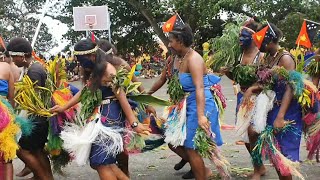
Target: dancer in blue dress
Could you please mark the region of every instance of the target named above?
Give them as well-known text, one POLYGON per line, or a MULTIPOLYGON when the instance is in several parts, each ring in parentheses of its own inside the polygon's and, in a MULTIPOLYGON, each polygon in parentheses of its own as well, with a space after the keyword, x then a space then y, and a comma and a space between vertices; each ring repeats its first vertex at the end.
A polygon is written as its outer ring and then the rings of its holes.
MULTIPOLYGON (((102 93, 102 101, 97 103, 99 112, 97 113, 93 111, 93 106, 90 110, 89 116, 94 118, 94 115, 99 115, 99 118, 91 119, 103 129, 109 128, 110 131, 114 132, 116 137, 123 136, 121 133, 125 128, 125 121, 127 120, 130 124, 133 130, 139 133, 144 133, 149 130, 138 121, 133 113, 132 108, 129 103, 125 93, 122 89, 117 90, 111 83, 113 75, 116 75, 116 68, 108 62, 112 57, 110 53, 102 51, 99 47, 89 41, 83 40, 75 44, 75 52, 74 52, 84 71, 83 81, 87 84, 86 89, 84 89, 73 98, 63 107, 56 106, 51 109, 54 112, 62 112, 80 101, 82 101, 81 94, 88 89, 92 92, 97 92, 99 89, 102 93)), ((95 141, 91 146, 89 158, 91 167, 99 172, 100 179, 129 179, 116 165, 117 160, 116 157, 117 153, 111 152, 111 146, 117 143, 105 144, 104 141, 95 141)), ((97 100, 91 99, 87 99, 92 102, 97 100)))
MULTIPOLYGON (((276 94, 276 99, 272 109, 268 114, 267 119, 267 125, 273 126, 273 128, 282 128, 292 120, 294 120, 295 131, 282 132, 276 133, 276 138, 279 144, 281 152, 285 157, 293 161, 299 161, 299 156, 300 144, 302 128, 302 108, 298 103, 296 99, 293 99, 293 91, 292 87, 281 79, 276 79, 275 86, 271 88, 276 94)), ((269 26, 269 29, 265 35, 260 42, 259 46, 258 46, 261 52, 264 52, 270 55, 266 57, 265 64, 268 68, 272 68, 276 66, 282 67, 289 71, 295 70, 295 63, 294 59, 291 54, 284 50, 280 49, 279 42, 282 36, 282 32, 275 25, 270 23, 271 24, 265 25, 260 29, 266 28, 264 27, 269 26)), ((244 95, 244 99, 248 99, 253 92, 260 91, 263 89, 258 85, 249 88, 244 95)), ((292 179, 292 175, 282 175, 277 168, 279 179, 292 179)), ((252 179, 260 179, 260 176, 253 176, 252 179)))
MULTIPOLYGON (((198 124, 197 101, 196 102, 197 97, 196 90, 197 90, 194 82, 191 73, 180 73, 179 76, 180 82, 184 91, 189 94, 186 100, 187 119, 186 124, 187 131, 186 132, 186 140, 184 141, 184 145, 186 148, 195 149, 195 146, 193 140, 197 129, 199 125, 198 124)), ((211 86, 216 84, 220 81, 220 77, 211 74, 203 76, 204 97, 205 103, 204 116, 206 116, 210 122, 210 129, 216 134, 215 141, 218 146, 220 146, 223 144, 222 139, 220 132, 220 128, 218 118, 219 113, 218 112, 217 106, 214 100, 210 90, 211 86)))
MULTIPOLYGON (((283 117, 283 119, 288 120, 294 120, 295 124, 291 124, 296 128, 296 132, 290 131, 284 132, 276 134, 277 142, 278 140, 279 144, 282 154, 292 161, 299 161, 299 155, 301 136, 303 124, 302 121, 302 110, 301 106, 298 102, 297 99, 292 99, 288 108, 283 117)), ((272 126, 281 115, 281 113, 278 118, 278 116, 281 106, 281 102, 284 97, 285 97, 286 89, 286 82, 282 81, 280 81, 275 84, 274 90, 276 93, 276 102, 274 105, 272 110, 268 113, 267 120, 267 124, 272 126)))
MULTIPOLYGON (((187 25, 178 23, 176 22, 172 30, 169 31, 169 47, 173 49, 177 55, 181 57, 178 69, 179 69, 179 81, 186 95, 185 106, 186 104, 186 134, 181 136, 181 140, 178 144, 175 138, 166 137, 172 140, 175 142, 170 142, 173 146, 172 150, 185 160, 189 162, 191 166, 193 174, 197 180, 204 180, 211 173, 209 169, 206 170, 202 157, 197 151, 193 140, 195 136, 197 128, 200 127, 209 133, 211 130, 215 135, 215 141, 218 146, 223 145, 218 119, 218 108, 210 91, 210 87, 220 81, 219 77, 212 75, 207 75, 207 70, 205 66, 204 61, 201 56, 190 47, 193 42, 193 36, 191 28, 187 25)), ((169 26, 164 26, 164 28, 169 26)))

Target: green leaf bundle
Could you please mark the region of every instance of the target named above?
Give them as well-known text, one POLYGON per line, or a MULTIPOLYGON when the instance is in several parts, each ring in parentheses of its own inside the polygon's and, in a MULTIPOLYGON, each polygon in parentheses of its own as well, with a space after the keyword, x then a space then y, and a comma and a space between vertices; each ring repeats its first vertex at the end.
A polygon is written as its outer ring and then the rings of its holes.
POLYGON ((241 48, 239 42, 239 40, 240 24, 229 23, 225 25, 222 36, 214 38, 211 45, 214 52, 213 56, 207 61, 206 65, 216 72, 219 72, 220 68, 223 67, 233 67, 236 62, 241 54, 241 48))

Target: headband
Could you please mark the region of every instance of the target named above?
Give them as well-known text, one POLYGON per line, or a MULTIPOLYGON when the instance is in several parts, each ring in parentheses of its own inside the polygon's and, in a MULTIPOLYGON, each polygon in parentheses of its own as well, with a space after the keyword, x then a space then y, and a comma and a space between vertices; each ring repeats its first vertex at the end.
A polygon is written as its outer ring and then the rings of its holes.
POLYGON ((96 52, 99 48, 97 45, 96 47, 90 50, 82 51, 74 51, 73 54, 76 55, 86 55, 96 52))
POLYGON ((20 52, 8 51, 9 55, 12 56, 25 56, 25 53, 24 52, 20 52))
POLYGON ((111 54, 113 51, 113 49, 111 48, 106 52, 104 53, 107 54, 111 54))
POLYGON ((255 33, 257 33, 255 31, 250 28, 246 27, 247 26, 242 26, 240 31, 244 29, 249 31, 250 32, 254 34, 255 33))

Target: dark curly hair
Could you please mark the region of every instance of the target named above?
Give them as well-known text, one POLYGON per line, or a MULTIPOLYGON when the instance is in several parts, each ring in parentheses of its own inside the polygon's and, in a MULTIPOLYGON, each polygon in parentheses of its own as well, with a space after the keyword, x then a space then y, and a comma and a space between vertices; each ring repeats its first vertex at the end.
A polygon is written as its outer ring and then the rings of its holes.
POLYGON ((94 71, 92 73, 91 85, 90 88, 94 91, 98 89, 100 86, 101 88, 101 80, 104 75, 106 72, 107 65, 108 65, 110 64, 106 61, 102 61, 102 62, 96 64, 94 71))
POLYGON ((248 22, 244 24, 244 26, 251 29, 256 32, 257 32, 257 31, 261 26, 261 24, 253 18, 253 19, 248 21, 248 22))
POLYGON ((0 53, 3 53, 5 50, 5 48, 1 46, 3 45, 0 44, 0 53))
MULTIPOLYGON (((93 72, 87 71, 82 71, 83 75, 82 82, 85 83, 89 80, 91 75, 92 75, 98 70, 100 70, 96 68, 100 68, 100 64, 104 62, 105 61, 112 61, 113 57, 112 58, 112 54, 106 54, 103 50, 99 49, 97 51, 92 54, 96 54, 95 65, 92 71, 93 72)), ((79 42, 75 44, 74 49, 76 51, 85 51, 93 49, 98 45, 96 43, 89 39, 83 39, 85 40, 80 40, 79 42)), ((99 87, 100 83, 101 82, 97 79, 96 78, 95 83, 91 83, 92 85, 91 89, 95 90, 99 87)), ((81 55, 76 55, 76 57, 80 56, 81 55)))
MULTIPOLYGON (((23 38, 17 37, 16 38, 12 38, 8 44, 6 49, 8 50, 6 51, 21 52, 25 53, 25 57, 28 58, 30 58, 32 55, 32 47, 29 41, 23 38)), ((6 52, 6 56, 9 56, 8 52, 7 54, 6 52)))
POLYGON ((112 52, 113 50, 112 54, 115 55, 117 54, 117 50, 115 46, 110 42, 106 39, 100 39, 97 43, 100 48, 104 51, 106 52, 112 48, 112 52))
POLYGON ((113 52, 113 53, 109 55, 113 57, 112 58, 108 58, 108 62, 115 66, 120 66, 122 63, 121 59, 118 58, 120 57, 115 56, 115 55, 117 51, 114 45, 109 42, 108 40, 104 39, 100 39, 97 44, 98 44, 99 48, 106 52, 110 50, 111 48, 113 52))
POLYGON ((184 46, 189 47, 192 45, 194 37, 193 36, 192 30, 190 26, 187 24, 186 24, 180 29, 182 30, 174 30, 169 33, 171 35, 176 39, 184 44, 184 46))
MULTIPOLYGON (((277 26, 272 23, 269 23, 272 29, 276 35, 276 37, 272 38, 272 42, 275 43, 279 43, 280 39, 283 37, 283 33, 282 32, 277 26)), ((269 25, 267 24, 265 24, 259 28, 258 29, 257 31, 259 31, 266 27, 267 26, 269 25)))

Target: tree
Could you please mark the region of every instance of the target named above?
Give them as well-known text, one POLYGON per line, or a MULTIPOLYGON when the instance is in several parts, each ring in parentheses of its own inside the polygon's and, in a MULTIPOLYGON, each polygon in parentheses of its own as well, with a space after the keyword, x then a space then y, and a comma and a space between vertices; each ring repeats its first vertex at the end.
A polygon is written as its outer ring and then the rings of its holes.
POLYGON ((254 14, 263 20, 267 20, 275 24, 283 33, 284 37, 284 41, 280 42, 283 47, 290 48, 296 48, 295 42, 300 30, 303 20, 304 19, 308 19, 316 21, 320 19, 320 14, 318 13, 320 10, 320 2, 316 0, 275 0, 277 1, 271 0, 259 0, 254 2, 248 3, 248 8, 249 6, 251 11, 255 12, 254 14))
MULTIPOLYGON (((148 51, 151 51, 155 49, 152 45, 156 45, 156 40, 155 35, 160 38, 163 43, 168 44, 168 40, 161 28, 162 23, 168 19, 173 15, 175 11, 180 13, 185 22, 189 23, 195 34, 195 42, 199 45, 217 35, 221 34, 223 21, 219 20, 219 9, 211 9, 210 6, 214 4, 211 0, 209 5, 207 1, 193 1, 195 3, 192 7, 193 9, 186 5, 191 1, 185 2, 181 0, 174 1, 174 0, 126 0, 109 0, 107 3, 110 11, 112 24, 111 29, 112 33, 112 37, 120 53, 131 52, 138 52, 141 47, 148 51), (191 11, 194 15, 188 15, 191 11), (209 19, 207 15, 211 15, 209 19)), ((84 1, 74 0, 70 0, 65 9, 66 16, 63 16, 59 19, 63 22, 72 26, 72 20, 70 16, 73 7, 88 5, 96 6, 100 5, 104 5, 105 1, 96 0, 94 1, 90 0, 84 1)), ((78 32, 71 30, 67 33, 66 38, 70 39, 73 43, 84 37, 84 33, 78 32)), ((98 36, 105 35, 105 32, 95 32, 98 36)))
MULTIPOLYGON (((109 0, 106 5, 106 2, 102 0, 94 0, 96 1, 89 0, 85 1, 77 0, 70 0, 65 7, 64 11, 64 15, 60 16, 58 19, 67 24, 70 28, 69 32, 64 36, 71 41, 71 45, 75 43, 85 36, 85 32, 77 32, 71 29, 73 22, 72 16, 71 16, 73 7, 85 6, 86 5, 95 6, 108 5, 109 10, 111 18, 111 35, 113 42, 117 47, 119 53, 121 54, 129 52, 134 52, 137 56, 137 54, 142 53, 139 49, 142 47, 150 47, 144 50, 151 51, 155 50, 152 45, 156 46, 156 39, 154 38, 154 34, 149 24, 142 15, 135 10, 129 3, 125 1, 109 0)), ((106 31, 93 31, 97 37, 106 37, 108 36, 106 31)))
MULTIPOLYGON (((120 53, 131 52, 139 52, 140 47, 147 47, 148 51, 152 51, 155 43, 155 36, 159 37, 166 45, 168 41, 161 28, 162 23, 168 19, 177 11, 184 21, 190 25, 194 32, 195 36, 195 44, 199 49, 202 43, 216 36, 221 34, 223 21, 235 21, 236 14, 249 17, 256 16, 263 21, 264 19, 274 23, 285 31, 285 35, 287 40, 284 44, 291 47, 294 40, 292 30, 290 26, 286 26, 287 23, 291 24, 295 17, 289 17, 294 13, 300 13, 313 20, 320 19, 319 8, 319 2, 316 0, 213 0, 209 1, 205 0, 118 0, 109 0, 107 3, 111 14, 112 22, 111 30, 113 39, 118 48, 120 53), (225 12, 228 14, 227 19, 221 20, 221 12, 225 12)), ((71 13, 74 6, 93 5, 104 5, 106 1, 100 0, 88 0, 84 1, 76 0, 69 0, 69 5, 64 9, 68 16, 62 17, 65 23, 72 25, 71 13)), ((75 32, 70 30, 66 36, 71 39, 73 43, 83 36, 84 33, 75 32)), ((98 36, 107 34, 104 32, 97 32, 98 36)), ((299 29, 297 24, 294 28, 298 33, 299 29)))
MULTIPOLYGON (((5 0, 5 6, 1 6, 0 11, 0 28, 1 36, 8 42, 10 38, 17 37, 23 37, 27 39, 31 42, 36 28, 39 21, 40 20, 36 17, 40 14, 39 10, 43 7, 44 0, 23 0, 17 1, 9 0, 5 0)), ((52 37, 52 35, 48 33, 48 28, 44 23, 41 27, 39 35, 36 43, 34 49, 37 51, 47 51, 56 45, 58 43, 52 37)))

